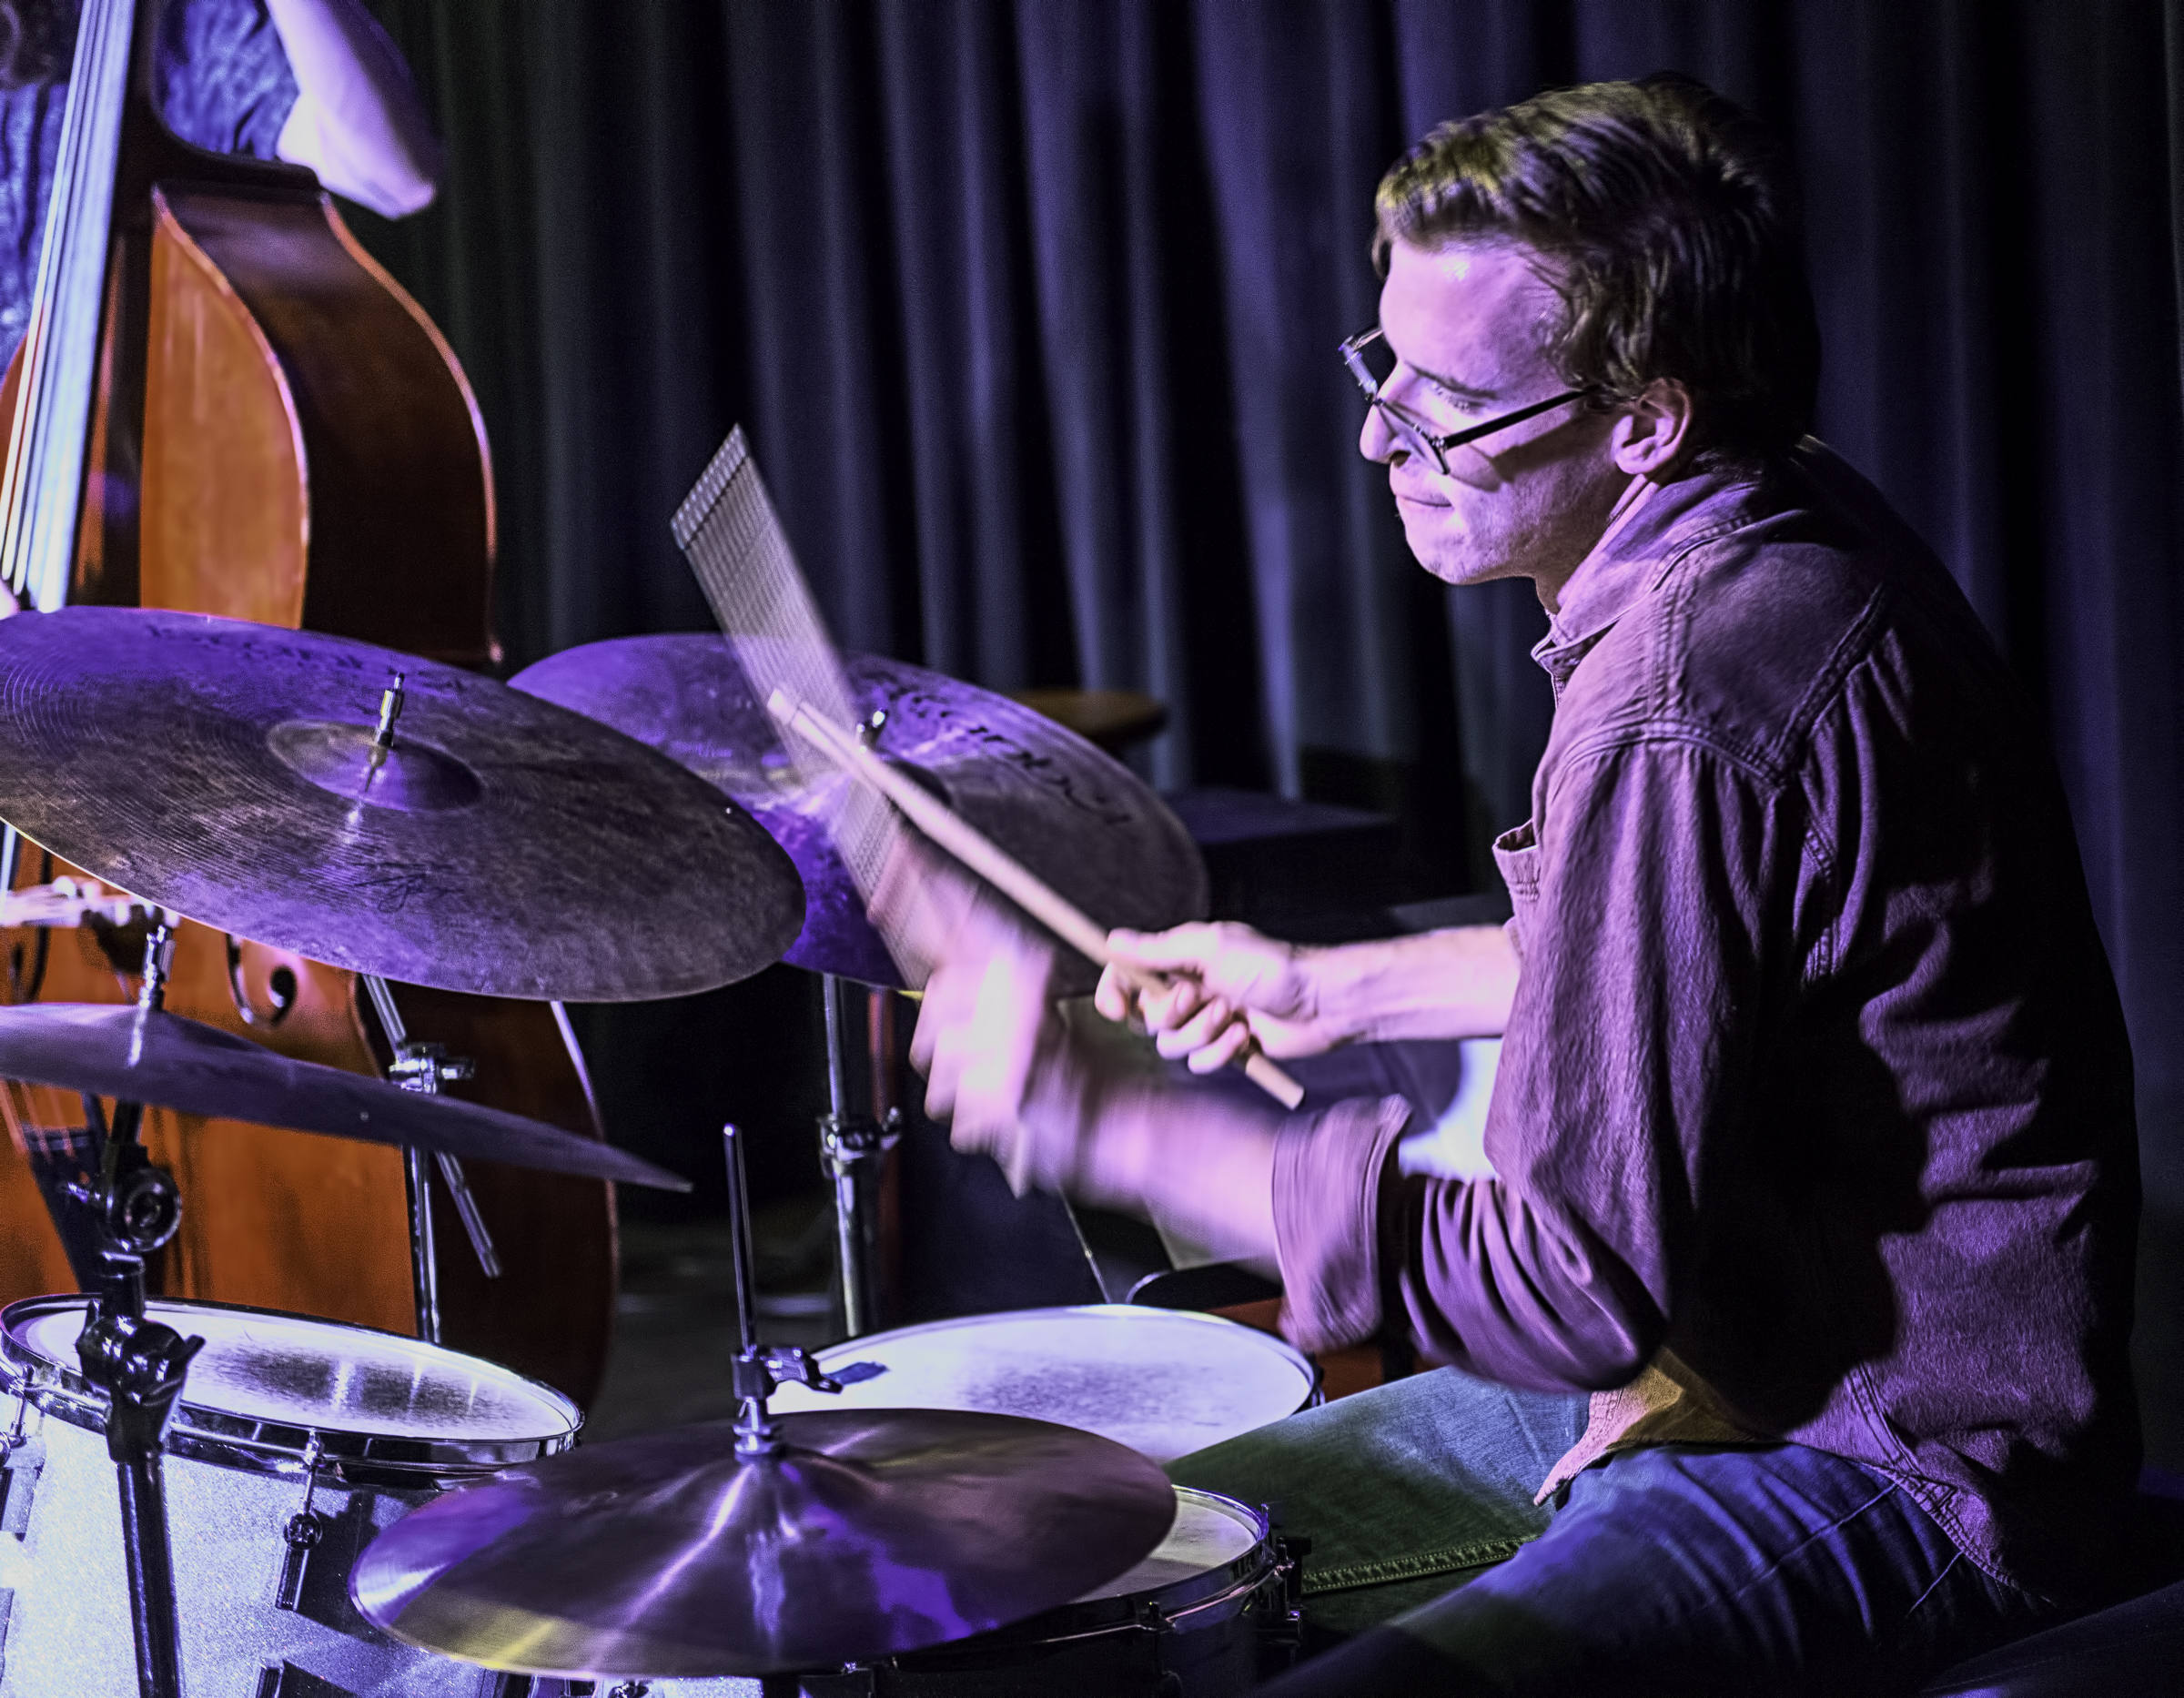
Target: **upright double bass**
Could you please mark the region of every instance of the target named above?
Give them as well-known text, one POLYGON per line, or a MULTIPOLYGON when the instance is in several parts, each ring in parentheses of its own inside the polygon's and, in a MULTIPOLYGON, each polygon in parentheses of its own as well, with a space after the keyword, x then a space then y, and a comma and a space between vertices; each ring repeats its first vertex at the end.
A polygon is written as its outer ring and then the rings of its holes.
MULTIPOLYGON (((194 611, 348 636, 460 664, 490 662, 494 515, 490 455, 475 400, 454 355, 421 308, 360 248, 308 169, 201 152, 168 133, 154 107, 155 0, 86 0, 30 328, 0 390, 0 419, 13 420, 0 502, 0 567, 28 608, 88 601, 194 611)), ((269 1307, 409 1332, 424 1329, 410 1215, 413 1177, 398 1151, 150 1109, 146 1141, 182 1186, 183 1227, 150 1274, 166 1295, 269 1307)), ((442 1182, 425 1180, 441 1341, 538 1375, 586 1402, 597 1389, 614 1303, 614 1200, 603 1183, 471 1164, 466 1177, 501 1271, 490 1278, 442 1182)), ((366 1073, 385 1070, 398 1036, 352 974, 185 922, 166 1005, 292 1056, 366 1073)), ((0 1000, 128 1000, 142 942, 109 894, 11 832, 0 888, 17 924, 0 930, 0 1000)), ((593 1137, 600 1133, 581 1058, 560 1006, 393 985, 389 1013, 409 1033, 473 1062, 474 1078, 450 1090, 593 1137)), ((63 1092, 10 1083, 0 1088, 0 1300, 78 1284, 46 1202, 86 1147, 85 1108, 63 1092)), ((96 786, 96 773, 56 780, 96 786)))

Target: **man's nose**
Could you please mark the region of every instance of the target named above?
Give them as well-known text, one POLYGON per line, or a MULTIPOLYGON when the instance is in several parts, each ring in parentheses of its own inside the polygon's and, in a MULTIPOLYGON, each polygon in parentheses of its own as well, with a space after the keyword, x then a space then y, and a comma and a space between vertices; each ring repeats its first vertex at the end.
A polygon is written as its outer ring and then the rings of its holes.
POLYGON ((1369 405, 1359 443, 1360 453, 1368 460, 1395 465, 1406 457, 1406 450, 1401 440, 1390 425, 1382 407, 1377 403, 1369 405))

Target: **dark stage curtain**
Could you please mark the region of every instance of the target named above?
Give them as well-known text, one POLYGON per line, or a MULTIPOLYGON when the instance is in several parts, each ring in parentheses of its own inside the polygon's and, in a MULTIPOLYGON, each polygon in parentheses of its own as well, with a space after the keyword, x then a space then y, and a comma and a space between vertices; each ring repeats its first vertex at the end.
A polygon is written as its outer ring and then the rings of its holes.
MULTIPOLYGON (((665 534, 665 517, 730 424, 743 421, 838 637, 998 687, 1077 682, 1149 689, 1176 714, 1147 768, 1159 782, 1257 785, 1393 808, 1452 887, 1481 874, 1483 836, 1522 817, 1550 700, 1525 652, 1542 622, 1525 585, 1445 592, 1409 563, 1379 475, 1351 448, 1362 410, 1333 349, 1374 317, 1369 197, 1385 165, 1431 123, 1568 81, 1684 68, 1757 109, 1791 145, 1808 197, 1812 263, 1828 349, 1822 430, 1934 542, 2048 709, 2105 933, 2133 1025, 2145 1133, 2151 1309, 2184 1306, 2184 752, 2179 749, 2179 171, 2184 168, 2184 19, 2150 0, 381 0, 450 140, 450 184, 438 207, 402 227, 357 220, 446 328, 476 381, 499 459, 503 524, 502 631, 515 662, 616 632, 703 626, 703 606, 665 534)), ((2157 1409, 2184 1410, 2183 1350, 2147 1357, 2157 1409)))

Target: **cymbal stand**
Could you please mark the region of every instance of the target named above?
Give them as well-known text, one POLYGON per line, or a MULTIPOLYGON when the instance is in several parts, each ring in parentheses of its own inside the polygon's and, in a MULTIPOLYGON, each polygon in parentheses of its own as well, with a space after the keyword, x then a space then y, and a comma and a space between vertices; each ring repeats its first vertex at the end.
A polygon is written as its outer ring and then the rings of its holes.
POLYGON ((762 1460, 780 1451, 782 1442, 768 1412, 767 1400, 779 1384, 794 1382, 822 1392, 839 1392, 843 1387, 822 1370, 807 1350, 800 1347, 763 1347, 757 1342, 755 1261, 743 1141, 736 1126, 723 1126, 723 1134, 738 1328, 738 1348, 732 1362, 732 1385, 741 1403, 735 1427, 737 1457, 745 1461, 762 1460))
POLYGON ((899 1122, 892 1113, 885 1123, 849 1109, 844 981, 830 973, 822 979, 830 1111, 818 1121, 822 1157, 834 1186, 845 1337, 858 1337, 880 1327, 883 1300, 879 1235, 880 1187, 885 1154, 899 1141, 899 1122))
MULTIPOLYGON (((86 1097, 94 1133, 104 1131, 99 1178, 72 1191, 90 1210, 100 1244, 100 1286, 76 1348, 84 1377, 108 1395, 105 1433, 116 1474, 140 1698, 180 1698, 178 1629, 172 1556, 160 1469, 161 1438, 191 1359, 205 1344, 145 1318, 144 1259, 170 1241, 179 1225, 181 1199, 171 1176, 152 1164, 140 1140, 142 1104, 117 1101, 111 1124, 103 1127, 96 1097, 86 1097)), ((147 935, 132 1060, 141 1052, 146 1019, 161 1007, 174 946, 173 927, 163 920, 147 935)))
MULTIPOLYGON (((442 1085, 473 1077, 475 1066, 467 1058, 449 1058, 443 1046, 411 1041, 386 980, 377 975, 361 975, 394 1058, 389 1074, 402 1088, 424 1095, 439 1095, 442 1085)), ((430 1344, 442 1341, 438 1268, 427 1153, 411 1146, 404 1150, 419 1337, 430 1344)), ((457 1157, 441 1152, 436 1161, 486 1278, 498 1279, 503 1270, 494 1243, 457 1157)), ((391 718, 383 706, 382 720, 391 718)))

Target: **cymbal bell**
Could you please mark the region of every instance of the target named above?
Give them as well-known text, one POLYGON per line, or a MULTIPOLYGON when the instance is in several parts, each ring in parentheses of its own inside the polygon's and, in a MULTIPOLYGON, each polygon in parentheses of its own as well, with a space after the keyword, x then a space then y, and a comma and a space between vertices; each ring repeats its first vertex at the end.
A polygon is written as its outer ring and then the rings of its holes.
POLYGON ((1076 1430, 1011 1416, 943 1410, 819 1411, 775 1418, 782 1449, 752 1460, 736 1454, 734 1423, 715 1421, 609 1442, 500 1473, 430 1501, 379 1534, 351 1571, 351 1599, 373 1625, 416 1646, 500 1669, 546 1676, 664 1678, 751 1674, 828 1666, 921 1648, 994 1628, 1070 1601, 1125 1572, 1164 1538, 1175 1514, 1174 1491, 1160 1468, 1123 1446, 1076 1430))
POLYGON ((476 674, 345 639, 192 614, 82 605, 0 621, 0 700, 7 703, 7 735, 0 740, 0 817, 64 859, 130 893, 218 929, 365 974, 462 993, 576 1001, 640 1000, 694 993, 735 981, 780 957, 803 924, 803 891, 792 863, 750 817, 672 761, 604 725, 476 674))
POLYGON ((453 1097, 420 1094, 364 1076, 283 1056, 239 1036, 182 1016, 124 1006, 45 1004, 0 1007, 0 1076, 217 1117, 686 1192, 690 1182, 603 1142, 453 1097))

